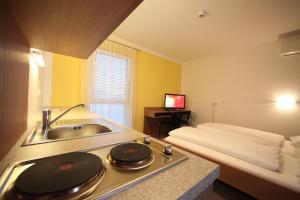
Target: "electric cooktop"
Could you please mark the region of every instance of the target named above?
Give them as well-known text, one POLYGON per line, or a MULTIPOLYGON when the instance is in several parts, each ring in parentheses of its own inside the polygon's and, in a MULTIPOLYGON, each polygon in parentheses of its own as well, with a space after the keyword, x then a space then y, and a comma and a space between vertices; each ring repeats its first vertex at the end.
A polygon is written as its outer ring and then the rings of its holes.
POLYGON ((44 158, 26 161, 12 164, 5 170, 0 179, 0 199, 18 199, 22 200, 41 199, 105 199, 136 184, 173 166, 187 159, 185 155, 173 149, 171 145, 163 145, 152 140, 148 135, 143 138, 139 138, 135 140, 88 150, 77 152, 72 152, 44 158))

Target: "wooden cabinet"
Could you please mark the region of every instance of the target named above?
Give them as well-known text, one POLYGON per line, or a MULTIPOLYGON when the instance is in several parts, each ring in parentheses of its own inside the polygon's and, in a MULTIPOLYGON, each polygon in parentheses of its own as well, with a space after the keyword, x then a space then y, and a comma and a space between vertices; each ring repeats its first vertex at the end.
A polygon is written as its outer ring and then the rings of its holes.
POLYGON ((18 26, 18 25, 5 1, 0 1, 0 142, 1 140, 0 149, 0 161, 4 156, 15 143, 17 140, 23 133, 26 128, 27 122, 27 111, 28 89, 29 67, 28 57, 30 50, 28 45, 18 26))
POLYGON ((30 47, 61 54, 82 58, 88 58, 91 54, 117 27, 143 0, 9 0, 8 2, 12 11, 16 18, 24 35, 28 42, 30 47))

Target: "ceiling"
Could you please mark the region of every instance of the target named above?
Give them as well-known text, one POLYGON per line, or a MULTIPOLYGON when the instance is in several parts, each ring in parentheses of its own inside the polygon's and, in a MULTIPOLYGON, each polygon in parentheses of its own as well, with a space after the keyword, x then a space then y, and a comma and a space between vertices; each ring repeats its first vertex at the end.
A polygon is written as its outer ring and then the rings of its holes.
POLYGON ((277 40, 279 34, 300 28, 300 0, 144 0, 136 10, 113 32, 112 36, 125 40, 156 52, 181 62, 206 56, 235 51, 245 48, 277 40), (200 18, 196 17, 199 9, 205 9, 208 17, 200 18))

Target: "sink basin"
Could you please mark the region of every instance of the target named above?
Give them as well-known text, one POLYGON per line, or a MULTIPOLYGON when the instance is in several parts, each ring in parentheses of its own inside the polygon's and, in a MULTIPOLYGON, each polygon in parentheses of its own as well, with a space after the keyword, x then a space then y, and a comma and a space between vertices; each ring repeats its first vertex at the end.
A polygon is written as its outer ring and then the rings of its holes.
POLYGON ((46 130, 42 128, 42 122, 37 122, 36 124, 29 133, 22 145, 23 146, 53 142, 58 142, 64 140, 70 140, 78 138, 91 137, 95 137, 108 134, 112 134, 124 132, 129 130, 114 124, 104 119, 100 118, 93 118, 91 119, 62 119, 57 121, 52 124, 50 129, 46 130))
POLYGON ((111 132, 112 130, 105 126, 98 124, 82 124, 84 125, 74 126, 61 127, 50 129, 47 133, 47 139, 55 140, 57 139, 61 139, 78 137, 82 137, 94 135, 98 134, 111 132))

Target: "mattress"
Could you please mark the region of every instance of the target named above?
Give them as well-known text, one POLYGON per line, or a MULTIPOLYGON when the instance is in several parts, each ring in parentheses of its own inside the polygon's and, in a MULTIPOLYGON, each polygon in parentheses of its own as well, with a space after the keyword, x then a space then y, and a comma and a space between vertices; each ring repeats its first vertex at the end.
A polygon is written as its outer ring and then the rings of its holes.
POLYGON ((218 151, 216 151, 206 147, 186 141, 170 136, 165 139, 166 141, 195 152, 207 157, 211 158, 218 162, 223 163, 253 175, 269 181, 294 191, 300 193, 300 179, 296 175, 298 171, 297 167, 299 167, 297 159, 291 156, 285 154, 281 154, 281 172, 275 172, 258 166, 228 155, 218 151))

